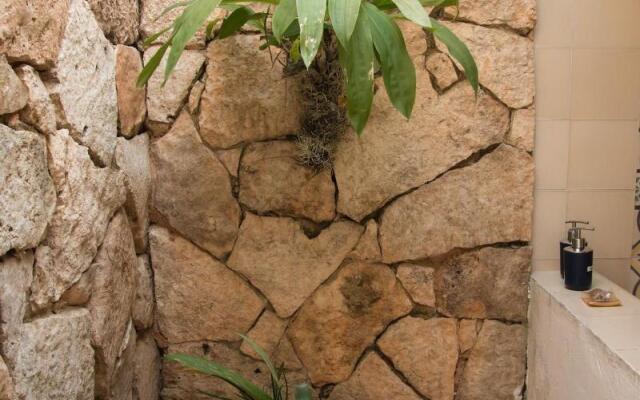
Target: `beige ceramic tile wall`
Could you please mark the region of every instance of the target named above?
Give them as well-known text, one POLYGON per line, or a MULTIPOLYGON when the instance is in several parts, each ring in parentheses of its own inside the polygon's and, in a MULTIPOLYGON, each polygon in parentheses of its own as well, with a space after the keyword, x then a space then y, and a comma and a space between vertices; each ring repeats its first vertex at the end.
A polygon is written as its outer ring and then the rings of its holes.
POLYGON ((631 283, 629 259, 632 244, 635 171, 640 157, 639 129, 640 113, 640 0, 538 0, 538 23, 535 34, 537 79, 536 186, 534 229, 534 269, 558 269, 558 241, 565 234, 564 220, 570 218, 589 219, 597 229, 596 233, 586 233, 596 254, 595 269, 627 289, 631 283))

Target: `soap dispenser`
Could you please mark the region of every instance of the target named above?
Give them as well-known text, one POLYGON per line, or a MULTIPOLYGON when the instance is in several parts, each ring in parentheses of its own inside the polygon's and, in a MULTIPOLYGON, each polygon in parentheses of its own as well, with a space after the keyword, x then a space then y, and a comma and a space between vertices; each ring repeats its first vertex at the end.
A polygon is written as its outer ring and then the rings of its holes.
POLYGON ((578 224, 587 225, 589 224, 589 221, 568 220, 570 221, 565 221, 565 224, 571 224, 571 226, 567 232, 567 236, 566 240, 560 240, 560 267, 561 277, 564 278, 565 268, 564 254, 565 254, 563 250, 567 247, 571 246, 572 240, 575 235, 575 230, 578 226, 578 224))
POLYGON ((582 236, 582 231, 586 230, 593 231, 596 229, 590 228, 577 227, 572 228, 574 232, 570 246, 565 248, 563 251, 565 267, 564 274, 564 284, 567 289, 577 291, 584 291, 590 289, 592 282, 593 260, 593 250, 589 248, 586 240, 582 236))

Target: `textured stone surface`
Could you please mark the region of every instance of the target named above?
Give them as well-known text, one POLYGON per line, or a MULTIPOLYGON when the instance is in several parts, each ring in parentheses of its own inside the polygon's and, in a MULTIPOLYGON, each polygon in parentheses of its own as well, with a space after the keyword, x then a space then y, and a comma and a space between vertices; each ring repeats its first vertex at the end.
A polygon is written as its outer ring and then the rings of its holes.
POLYGON ((37 249, 34 283, 32 287, 32 300, 36 307, 43 307, 49 302, 56 302, 65 290, 72 286, 89 266, 105 234, 109 220, 114 213, 125 201, 124 176, 118 171, 107 168, 96 168, 89 157, 86 148, 75 143, 64 129, 49 137, 49 169, 58 194, 57 204, 45 240, 37 249))
MULTIPOLYGON (((247 334, 247 336, 262 348, 265 352, 271 356, 276 349, 285 331, 287 325, 287 321, 279 318, 276 314, 268 310, 266 310, 260 317, 256 323, 247 334)), ((259 360, 260 356, 254 351, 250 344, 245 341, 243 341, 240 349, 242 353, 259 360)))
POLYGON ((371 399, 418 400, 421 398, 395 374, 391 370, 377 353, 368 353, 360 363, 349 380, 336 386, 329 397, 330 400, 358 400, 371 399))
POLYGON ((420 393, 432 400, 454 400, 454 379, 458 356, 457 323, 456 319, 436 318, 426 320, 419 318, 407 317, 390 327, 380 339, 378 345, 385 355, 390 358, 395 366, 420 393))
POLYGON ((0 355, 0 398, 7 400, 17 400, 17 394, 16 396, 13 380, 5 363, 3 358, 0 355))
POLYGON ((3 45, 10 40, 13 40, 16 33, 18 33, 19 29, 26 24, 31 16, 29 8, 25 1, 17 0, 3 0, 0 9, 0 21, 2 21, 2 25, 0 25, 0 45, 0 49, 5 50, 3 45))
POLYGON ((56 131, 56 121, 55 108, 48 91, 41 79, 37 71, 32 67, 28 65, 20 65, 15 71, 28 90, 28 100, 26 106, 19 112, 20 120, 32 126, 42 133, 50 134, 56 131))
POLYGON ((238 177, 240 159, 242 155, 242 148, 233 148, 235 149, 223 150, 219 150, 214 152, 218 158, 233 177, 238 177))
POLYGON ((125 213, 121 209, 110 222, 102 245, 91 267, 95 271, 93 289, 87 307, 91 316, 92 344, 96 352, 96 394, 103 398, 107 398, 113 385, 117 383, 116 376, 117 362, 123 348, 123 344, 127 339, 127 333, 136 291, 136 275, 137 261, 133 244, 133 240, 125 213))
POLYGON ((162 364, 160 354, 152 335, 149 333, 137 338, 135 350, 134 373, 133 400, 158 400, 161 384, 161 378, 160 373, 162 364))
POLYGON ((169 133, 152 144, 151 151, 153 185, 152 194, 152 204, 155 220, 161 220, 201 247, 210 252, 215 256, 221 258, 231 250, 237 234, 240 216, 240 209, 232 194, 230 178, 225 168, 215 156, 205 145, 201 143, 191 117, 187 113, 183 113, 169 133))
POLYGON ((27 104, 29 92, 26 87, 19 78, 8 63, 4 55, 0 55, 0 115, 14 112, 19 110, 27 104))
POLYGON ((298 151, 296 143, 287 141, 274 141, 250 144, 245 148, 240 166, 239 179, 240 184, 239 199, 242 204, 259 213, 272 212, 281 215, 307 218, 316 222, 329 221, 335 217, 335 188, 330 171, 326 170, 319 172, 300 164, 297 159, 298 151))
POLYGON ((96 268, 90 268, 81 275, 80 279, 76 282, 63 294, 58 302, 54 304, 54 309, 61 309, 67 306, 84 306, 89 300, 93 291, 95 279, 96 268))
POLYGON ((458 75, 451 61, 448 56, 442 53, 434 53, 427 57, 426 64, 426 68, 433 76, 438 87, 442 90, 446 89, 458 80, 458 75))
POLYGON ((215 148, 228 148, 238 143, 270 139, 294 133, 298 130, 301 111, 300 76, 283 77, 283 68, 279 62, 272 62, 268 51, 259 50, 261 39, 256 35, 236 35, 226 39, 213 41, 207 51, 208 64, 206 86, 200 104, 200 127, 203 140, 215 148))
MULTIPOLYGON (((0 7, 0 13, 8 10, 11 15, 7 16, 7 20, 0 18, 4 22, 9 20, 9 33, 6 38, 0 37, 0 53, 5 53, 10 62, 26 62, 37 68, 50 68, 55 65, 60 49, 61 40, 68 20, 69 0, 32 0, 28 2, 21 1, 10 2, 17 7, 0 7)), ((5 30, 3 25, 0 30, 5 30)), ((0 17, 5 17, 1 13, 0 17)))
POLYGON ((387 326, 392 321, 410 312, 412 304, 395 278, 394 272, 384 265, 360 262, 353 262, 344 266, 334 279, 316 291, 313 295, 303 306, 289 329, 288 334, 300 359, 307 368, 311 381, 316 385, 342 382, 350 376, 357 361, 363 352, 387 326))
POLYGON ((467 318, 486 318, 517 321, 526 320, 528 300, 528 285, 532 250, 528 246, 518 249, 496 248, 487 247, 482 249, 461 255, 446 261, 438 269, 436 273, 436 288, 438 311, 446 315, 467 318))
POLYGON ((196 115, 199 110, 200 100, 205 87, 204 81, 198 80, 200 81, 195 82, 189 94, 188 103, 187 103, 189 110, 192 114, 196 115))
POLYGON ((120 44, 133 44, 138 36, 139 17, 140 17, 138 0, 87 0, 98 22, 104 33, 112 42, 120 44))
POLYGON ((396 22, 401 29, 409 55, 415 59, 419 56, 425 54, 428 46, 427 41, 427 37, 423 29, 413 22, 403 19, 398 19, 396 22))
MULTIPOLYGON (((196 80, 197 75, 205 60, 204 55, 198 51, 187 50, 183 52, 172 74, 163 86, 164 78, 164 72, 167 57, 166 55, 160 63, 156 72, 150 78, 147 85, 147 93, 146 97, 148 114, 147 117, 149 121, 164 123, 173 123, 178 114, 180 108, 187 98, 192 84, 196 80)), ((144 63, 147 64, 159 48, 158 46, 153 46, 144 51, 144 63)))
POLYGON ((4 125, 0 125, 0 185, 1 189, 0 194, 0 255, 4 254, 11 249, 23 250, 37 246, 44 235, 49 221, 53 213, 56 203, 55 189, 47 168, 46 141, 43 137, 35 133, 23 131, 14 131, 4 125))
POLYGON ((507 325, 498 321, 486 320, 477 341, 469 356, 458 391, 458 398, 462 400, 493 399, 498 400, 510 400, 519 397, 524 384, 526 364, 526 329, 521 325, 507 325))
POLYGON ((147 255, 143 255, 137 257, 136 270, 136 290, 135 299, 133 304, 132 315, 133 322, 138 331, 146 330, 152 326, 154 318, 154 306, 155 302, 153 288, 153 281, 150 263, 147 255))
MULTIPOLYGON (((130 322, 124 337, 120 351, 120 355, 116 363, 112 380, 112 383, 104 397, 97 393, 97 397, 111 399, 121 399, 128 400, 132 398, 134 379, 134 373, 137 338, 136 331, 131 322, 130 322)), ((96 391, 99 389, 96 386, 96 391)))
POLYGON ((228 262, 228 266, 248 278, 250 282, 262 292, 272 304, 279 316, 288 317, 292 315, 316 288, 332 274, 355 245, 362 232, 358 225, 348 222, 336 222, 324 230, 316 237, 311 239, 306 236, 302 229, 294 220, 286 218, 262 217, 247 213, 240 229, 239 236, 228 262))
POLYGON ((6 255, 0 259, 0 342, 18 331, 28 311, 28 292, 31 285, 34 260, 33 252, 29 251, 16 255, 6 255))
POLYGON ((509 114, 506 108, 481 91, 476 99, 468 83, 463 82, 453 87, 441 96, 437 96, 431 85, 427 72, 419 66, 417 72, 417 96, 412 118, 408 121, 395 110, 382 89, 376 94, 369 122, 363 135, 358 137, 350 131, 344 135, 337 147, 335 163, 335 174, 339 192, 338 211, 359 221, 398 195, 432 180, 474 153, 502 140, 509 127, 509 114))
POLYGON ((374 219, 368 221, 365 227, 365 231, 355 248, 348 256, 354 259, 373 261, 381 261, 381 252, 378 240, 378 226, 374 219))
POLYGON ((535 108, 529 108, 527 109, 522 109, 513 111, 512 115, 511 130, 507 136, 505 142, 529 152, 534 151, 535 123, 535 108))
POLYGON ((154 272, 155 290, 157 304, 156 317, 159 330, 170 343, 204 340, 238 340, 237 332, 245 332, 251 327, 263 308, 263 303, 245 282, 225 266, 181 237, 172 234, 163 228, 152 226, 150 230, 150 242, 152 266, 154 272))
POLYGON ((116 81, 118 112, 118 126, 122 135, 129 138, 137 134, 144 122, 146 115, 146 89, 138 87, 136 83, 137 78, 143 67, 140 54, 136 48, 122 45, 118 45, 115 50, 116 64, 116 73, 115 77, 116 81))
POLYGON ((115 79, 115 56, 113 47, 102 33, 87 3, 83 0, 70 0, 69 17, 61 45, 54 74, 55 78, 45 82, 57 107, 60 120, 58 124, 68 128, 74 138, 87 147, 100 163, 107 166, 111 164, 117 136, 117 103, 115 79))
POLYGON ((90 343, 90 324, 88 312, 84 310, 69 310, 38 319, 21 326, 20 332, 11 340, 4 343, 3 350, 7 363, 12 366, 12 373, 18 398, 31 400, 40 399, 63 399, 94 400, 94 353, 90 343))
MULTIPOLYGON (((442 22, 445 26, 449 27, 468 47, 474 58, 478 67, 480 83, 486 87, 510 108, 523 108, 533 103, 535 92, 534 57, 534 48, 533 41, 525 37, 500 29, 492 29, 470 24, 442 22)), ((437 42, 442 51, 446 51, 445 46, 437 42)), ((494 10, 487 9, 491 14, 494 10)))
POLYGON ((458 328, 458 338, 460 353, 463 353, 473 348, 477 338, 478 334, 478 328, 480 325, 480 320, 475 320, 464 319, 459 321, 458 328))
POLYGON ((137 136, 130 140, 122 138, 118 138, 115 156, 115 163, 123 172, 125 176, 125 183, 127 191, 125 206, 129 219, 135 243, 136 251, 140 253, 144 252, 147 246, 147 233, 149 222, 149 214, 148 209, 151 190, 151 180, 149 146, 149 138, 147 134, 137 136))
POLYGON ((452 9, 447 9, 449 15, 481 25, 507 25, 514 29, 526 31, 533 29, 536 21, 536 0, 476 0, 468 1, 461 1, 459 5, 459 10, 452 9))
POLYGON ((407 291, 414 302, 424 306, 435 307, 436 299, 434 289, 434 268, 419 265, 404 263, 397 267, 397 276, 403 286, 407 291))
POLYGON ((385 262, 392 262, 436 256, 457 248, 470 248, 485 244, 516 241, 528 241, 531 237, 533 202, 532 196, 534 173, 533 159, 525 152, 503 144, 471 166, 449 172, 434 182, 400 198, 386 208, 381 220, 380 231, 380 242, 385 262))

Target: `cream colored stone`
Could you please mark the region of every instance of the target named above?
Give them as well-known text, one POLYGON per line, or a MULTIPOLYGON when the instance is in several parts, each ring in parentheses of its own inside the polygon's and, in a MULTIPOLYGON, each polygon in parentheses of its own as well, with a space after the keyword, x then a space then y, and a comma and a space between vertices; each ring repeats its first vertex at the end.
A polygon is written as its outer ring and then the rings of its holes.
POLYGON ((91 267, 95 272, 93 287, 93 292, 87 306, 91 316, 92 344, 96 352, 96 381, 95 390, 98 397, 109 398, 113 386, 118 384, 117 379, 117 365, 118 359, 122 353, 123 344, 127 339, 127 330, 129 325, 136 292, 136 275, 137 261, 132 237, 126 215, 123 210, 119 210, 109 224, 103 243, 91 267))
POLYGON ((161 356, 151 333, 148 333, 137 339, 135 350, 134 373, 133 400, 158 400, 161 386, 161 356))
POLYGON ((134 380, 137 338, 136 331, 132 323, 130 322, 124 337, 120 351, 120 355, 115 366, 111 387, 109 387, 107 396, 103 397, 112 400, 132 400, 134 380))
POLYGON ((467 0, 460 2, 458 9, 452 8, 446 9, 448 15, 453 16, 481 25, 493 25, 498 26, 507 25, 513 29, 520 30, 525 32, 534 28, 536 21, 536 0, 467 0))
POLYGON ((283 73, 283 66, 278 62, 273 62, 267 50, 258 50, 262 41, 258 35, 237 35, 226 39, 213 41, 207 51, 208 64, 206 85, 200 104, 201 111, 199 121, 203 140, 214 148, 229 148, 239 143, 265 140, 284 136, 298 132, 303 103, 300 91, 301 75, 285 77, 283 73))
POLYGON ((447 55, 437 52, 439 53, 434 53, 427 57, 426 64, 427 69, 435 79, 437 85, 441 90, 445 90, 458 80, 458 75, 451 61, 447 55))
POLYGON ((0 355, 0 398, 4 400, 17 400, 17 394, 16 396, 13 380, 3 358, 0 355))
POLYGON ((105 35, 113 42, 119 44, 134 44, 138 36, 138 32, 140 13, 138 0, 87 0, 97 20, 105 35))
POLYGON ((410 312, 413 305, 396 279, 393 271, 384 265, 361 262, 351 262, 343 267, 335 278, 320 288, 304 304, 289 329, 288 334, 300 359, 307 368, 311 382, 315 385, 342 382, 349 378, 357 361, 368 346, 372 345, 376 338, 387 326, 390 322, 410 312))
MULTIPOLYGON (((480 83, 488 89, 510 108, 525 108, 533 103, 535 93, 534 50, 533 41, 529 39, 505 30, 488 28, 471 24, 443 22, 443 24, 449 28, 466 44, 473 56, 478 67, 480 83)), ((447 51, 443 44, 437 42, 438 46, 443 52, 447 51)))
POLYGON ((0 197, 0 256, 12 249, 23 250, 36 247, 43 237, 56 205, 56 197, 54 185, 47 169, 46 139, 39 134, 25 131, 14 131, 4 125, 0 125, 0 197))
POLYGON ((307 237, 300 226, 294 220, 287 218, 261 217, 247 213, 240 229, 239 236, 228 262, 228 266, 244 276, 267 297, 280 317, 290 317, 314 291, 323 282, 335 271, 355 245, 362 232, 358 225, 348 222, 335 222, 313 239, 307 237))
POLYGON ((235 149, 223 150, 219 150, 214 152, 218 158, 233 177, 238 177, 239 165, 243 150, 242 148, 233 148, 235 149))
POLYGON ((237 235, 240 216, 240 209, 232 193, 230 178, 225 168, 215 156, 200 140, 192 120, 188 113, 182 114, 169 133, 151 145, 152 175, 153 183, 151 207, 153 220, 170 226, 186 237, 218 258, 223 258, 232 248, 237 235))
POLYGON ((438 269, 436 273, 436 291, 438 311, 445 315, 468 318, 486 318, 517 321, 526 321, 528 301, 528 285, 532 251, 530 247, 514 249, 486 247, 482 249, 458 256, 444 262, 438 269))
POLYGON ((534 167, 532 158, 525 152, 503 144, 476 163, 464 168, 451 171, 435 181, 398 199, 386 209, 381 219, 380 230, 380 241, 384 261, 389 263, 405 260, 415 260, 444 254, 456 248, 471 248, 486 244, 517 241, 529 241, 531 237, 534 167))
POLYGON ((284 216, 302 217, 317 222, 334 220, 335 215, 335 188, 330 171, 326 170, 318 172, 309 167, 300 164, 297 159, 298 151, 295 143, 287 141, 274 141, 250 144, 245 148, 239 170, 239 199, 242 204, 254 211, 260 213, 273 213, 284 216))
MULTIPOLYGON (((173 123, 181 107, 187 99, 191 87, 193 83, 197 78, 199 72, 205 60, 204 56, 200 51, 186 50, 182 54, 174 70, 169 78, 165 82, 164 77, 164 71, 166 64, 167 56, 165 55, 155 72, 148 81, 146 98, 147 104, 147 119, 154 122, 167 123, 173 123)), ((160 47, 153 46, 144 51, 144 64, 146 65, 160 47)))
POLYGON ((247 331, 253 324, 263 309, 263 302, 243 280, 222 264, 184 239, 171 233, 163 228, 152 226, 150 230, 150 242, 152 265, 154 275, 156 302, 156 318, 159 331, 170 343, 205 340, 239 340, 238 333, 247 331))
POLYGON ((331 393, 329 397, 330 400, 350 400, 373 399, 406 400, 420 400, 419 396, 396 375, 391 370, 387 364, 375 353, 371 352, 365 356, 349 380, 336 386, 331 393))
POLYGON ((137 136, 130 140, 122 138, 118 138, 115 156, 115 164, 124 172, 127 191, 125 206, 129 218, 137 253, 143 253, 147 246, 147 234, 149 222, 149 214, 148 210, 151 193, 151 179, 149 147, 149 138, 147 134, 143 134, 137 136))
POLYGON ((396 367, 421 394, 432 400, 454 400, 454 379, 458 357, 457 323, 456 319, 436 318, 426 320, 419 318, 407 317, 390 327, 378 341, 378 345, 385 355, 390 358, 396 367))
POLYGON ((130 138, 138 133, 144 122, 146 115, 146 89, 137 86, 137 79, 143 67, 140 54, 136 48, 121 45, 117 45, 115 50, 116 64, 116 82, 118 109, 118 121, 120 132, 123 136, 130 138))
POLYGON ((526 151, 531 152, 534 150, 535 123, 535 108, 529 108, 527 109, 522 109, 513 111, 512 115, 511 130, 507 136, 505 142, 526 151))
POLYGON ((155 301, 153 289, 153 281, 150 263, 147 255, 137 256, 136 281, 136 293, 132 311, 132 317, 134 325, 138 331, 143 331, 149 328, 153 325, 154 317, 154 309, 155 301))
POLYGON ((427 44, 427 36, 424 30, 418 25, 408 20, 402 19, 397 19, 396 22, 401 30, 403 35, 408 52, 411 58, 415 58, 426 53, 428 45, 427 44))
POLYGON ((18 399, 32 400, 55 399, 94 400, 94 353, 90 343, 90 319, 87 310, 75 309, 39 318, 21 326, 19 333, 13 339, 3 343, 3 352, 6 362, 12 367, 12 374, 18 399))
POLYGON ((86 305, 91 297, 94 287, 96 268, 91 268, 91 267, 83 273, 78 281, 71 286, 61 297, 59 301, 54 304, 54 310, 58 309, 62 309, 68 306, 82 306, 86 305))
POLYGON ((83 0, 70 0, 69 17, 62 41, 53 77, 45 82, 56 105, 59 118, 58 127, 67 128, 76 140, 89 148, 90 153, 104 166, 110 166, 115 148, 117 132, 117 100, 115 80, 115 59, 114 48, 102 33, 87 3, 83 0))
POLYGON ((0 115, 14 112, 19 110, 26 105, 29 97, 29 93, 26 87, 16 74, 8 63, 4 55, 0 55, 0 115))
POLYGON ((29 251, 13 255, 6 255, 0 259, 0 343, 5 339, 14 335, 20 328, 29 310, 28 295, 32 280, 34 259, 33 252, 29 251))
POLYGON ((36 70, 32 67, 28 65, 21 65, 16 68, 16 72, 28 90, 28 100, 26 105, 20 112, 20 119, 24 122, 32 126, 42 133, 47 134, 53 134, 56 130, 56 111, 47 89, 36 70))
MULTIPOLYGON (((0 53, 5 54, 10 62, 22 62, 27 63, 39 69, 46 69, 54 67, 58 58, 61 42, 68 20, 69 0, 31 0, 27 2, 23 0, 9 1, 11 4, 6 8, 0 6, 0 13, 7 11, 10 15, 5 19, 5 14, 0 14, 0 21, 9 23, 6 41, 0 34, 0 53)), ((0 31, 4 31, 5 27, 1 26, 0 31)))
POLYGON ((372 219, 367 222, 365 227, 365 231, 354 250, 349 255, 350 258, 361 260, 376 261, 381 261, 381 252, 378 240, 378 224, 372 219))
POLYGON ((372 213, 397 196, 434 179, 444 172, 477 152, 502 141, 509 126, 509 111, 482 91, 477 98, 468 84, 463 81, 439 97, 431 86, 427 71, 418 66, 417 72, 418 82, 416 103, 412 118, 408 121, 394 109, 382 88, 377 93, 369 122, 363 135, 359 137, 352 132, 347 132, 338 144, 335 160, 335 174, 338 187, 338 211, 356 220, 360 220, 372 213))
POLYGON ((413 264, 404 263, 399 265, 397 271, 397 276, 400 281, 409 294, 413 301, 421 305, 431 307, 435 307, 436 303, 436 299, 434 289, 434 268, 413 264))
POLYGON ((188 102, 189 111, 193 114, 197 114, 199 110, 201 97, 203 92, 205 88, 205 85, 203 81, 198 81, 194 83, 189 95, 188 102))
POLYGON ((507 325, 498 321, 488 320, 484 322, 476 344, 469 355, 469 359, 465 367, 458 391, 458 399, 465 400, 489 399, 496 400, 510 400, 519 397, 524 386, 526 366, 526 329, 521 325, 507 325))
POLYGON ((464 319, 459 321, 458 328, 458 338, 460 353, 464 353, 469 350, 472 349, 476 341, 478 334, 477 328, 479 321, 466 319, 464 319))
POLYGON ((64 129, 49 137, 49 169, 58 194, 57 204, 45 239, 36 250, 36 260, 35 273, 31 299, 37 309, 44 307, 49 303, 57 301, 65 291, 73 285, 89 267, 105 234, 109 220, 114 213, 125 201, 124 177, 119 171, 108 168, 96 168, 90 158, 86 148, 77 144, 64 129))

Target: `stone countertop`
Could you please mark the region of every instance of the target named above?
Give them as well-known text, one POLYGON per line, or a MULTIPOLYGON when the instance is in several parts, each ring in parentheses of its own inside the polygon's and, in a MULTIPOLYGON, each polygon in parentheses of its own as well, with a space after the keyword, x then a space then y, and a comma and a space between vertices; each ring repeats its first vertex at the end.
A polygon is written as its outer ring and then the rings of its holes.
POLYGON ((640 376, 640 300, 622 288, 598 273, 594 273, 593 282, 593 288, 600 288, 613 291, 623 304, 619 307, 599 308, 589 307, 582 301, 581 296, 585 293, 565 290, 559 271, 540 271, 532 273, 532 284, 536 284, 545 291, 560 304, 585 327, 590 331, 614 353, 618 356, 640 376))

